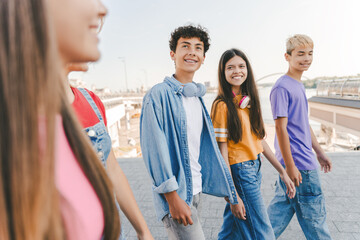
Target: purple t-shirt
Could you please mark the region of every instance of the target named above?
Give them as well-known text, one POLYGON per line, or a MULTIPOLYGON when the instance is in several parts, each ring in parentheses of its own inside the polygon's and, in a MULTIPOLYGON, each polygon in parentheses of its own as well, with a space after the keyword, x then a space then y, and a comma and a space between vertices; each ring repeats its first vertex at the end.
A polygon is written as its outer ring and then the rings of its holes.
MULTIPOLYGON (((287 117, 288 119, 287 129, 289 136, 291 152, 296 167, 300 170, 315 170, 318 166, 315 155, 312 150, 312 145, 310 127, 308 117, 308 102, 306 97, 304 85, 296 80, 286 75, 284 75, 277 80, 271 91, 270 96, 273 118, 276 119, 282 117, 287 117)), ((284 165, 284 162, 276 135, 275 138, 275 154, 278 160, 284 165)))

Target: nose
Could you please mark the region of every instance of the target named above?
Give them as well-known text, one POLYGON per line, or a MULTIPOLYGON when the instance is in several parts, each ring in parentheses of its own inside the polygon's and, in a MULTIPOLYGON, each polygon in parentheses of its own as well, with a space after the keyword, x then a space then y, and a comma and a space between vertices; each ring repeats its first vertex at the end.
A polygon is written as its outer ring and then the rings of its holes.
POLYGON ((239 73, 240 72, 240 68, 239 67, 235 67, 234 69, 234 73, 239 73))
POLYGON ((108 12, 106 7, 104 5, 101 0, 98 1, 99 16, 100 18, 104 18, 107 14, 107 12, 108 12))
POLYGON ((194 46, 193 48, 192 46, 188 48, 188 55, 195 56, 195 51, 194 46))
POLYGON ((305 60, 307 61, 311 61, 312 57, 312 55, 308 54, 307 53, 305 60))
POLYGON ((101 0, 99 0, 98 3, 98 12, 99 22, 99 26, 97 32, 97 33, 101 33, 100 32, 104 24, 104 20, 106 15, 107 15, 107 9, 103 4, 101 0))

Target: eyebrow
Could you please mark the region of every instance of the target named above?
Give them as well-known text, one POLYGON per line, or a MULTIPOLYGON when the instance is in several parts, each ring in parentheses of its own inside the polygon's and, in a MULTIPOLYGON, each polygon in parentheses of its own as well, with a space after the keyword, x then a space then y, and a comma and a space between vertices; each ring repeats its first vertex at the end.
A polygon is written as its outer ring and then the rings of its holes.
MULTIPOLYGON (((186 41, 184 41, 179 44, 184 44, 191 45, 191 43, 186 41)), ((196 43, 195 46, 204 46, 204 44, 202 43, 196 43)))
MULTIPOLYGON (((298 53, 305 53, 305 51, 300 51, 302 50, 298 51, 298 53)), ((314 51, 312 50, 310 51, 308 52, 311 53, 314 51)))
POLYGON ((231 64, 224 66, 227 67, 232 67, 237 65, 240 66, 245 66, 245 64, 243 63, 239 63, 241 64, 231 64))

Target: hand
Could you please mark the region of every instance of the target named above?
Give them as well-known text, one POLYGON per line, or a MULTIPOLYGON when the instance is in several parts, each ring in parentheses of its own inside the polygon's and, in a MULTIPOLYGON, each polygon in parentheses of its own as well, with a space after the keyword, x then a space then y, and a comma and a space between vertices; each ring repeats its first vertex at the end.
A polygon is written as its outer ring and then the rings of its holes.
POLYGON ((280 177, 285 184, 287 189, 286 193, 290 199, 294 198, 296 193, 296 189, 294 184, 293 182, 285 171, 281 174, 280 173, 280 177))
POLYGON ((235 205, 230 204, 231 211, 234 216, 240 219, 245 220, 246 220, 246 212, 243 202, 239 197, 238 200, 238 204, 233 204, 235 205))
POLYGON ((176 191, 175 191, 168 193, 164 194, 169 205, 169 210, 172 217, 175 220, 180 224, 182 224, 185 226, 189 225, 188 224, 192 225, 193 223, 192 219, 191 218, 191 210, 189 206, 187 205, 185 201, 180 198, 176 191))
POLYGON ((286 167, 286 172, 291 180, 293 181, 296 187, 298 187, 302 182, 302 178, 301 174, 297 168, 296 166, 289 166, 291 167, 286 167))
POLYGON ((323 173, 327 173, 331 171, 332 169, 332 163, 331 161, 326 154, 322 152, 323 153, 317 154, 317 158, 321 166, 321 170, 325 172, 323 173))

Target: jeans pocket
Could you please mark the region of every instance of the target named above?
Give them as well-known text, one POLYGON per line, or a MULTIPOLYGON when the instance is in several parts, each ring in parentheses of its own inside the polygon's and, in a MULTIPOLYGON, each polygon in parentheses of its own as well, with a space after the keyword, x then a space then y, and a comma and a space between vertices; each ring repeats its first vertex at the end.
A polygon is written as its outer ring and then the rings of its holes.
POLYGON ((305 219, 311 220, 323 218, 325 216, 326 212, 325 207, 325 203, 324 198, 322 194, 318 195, 299 195, 299 204, 302 216, 305 219))
POLYGON ((170 222, 171 220, 169 216, 169 214, 167 214, 167 215, 163 217, 162 221, 165 227, 166 228, 170 228, 171 224, 170 222))
POLYGON ((279 181, 278 179, 275 183, 275 196, 280 197, 286 197, 286 189, 285 192, 282 186, 282 181, 279 176, 279 181))
POLYGON ((254 168, 255 163, 254 160, 248 160, 250 161, 242 162, 241 164, 241 168, 244 169, 249 169, 254 168))

